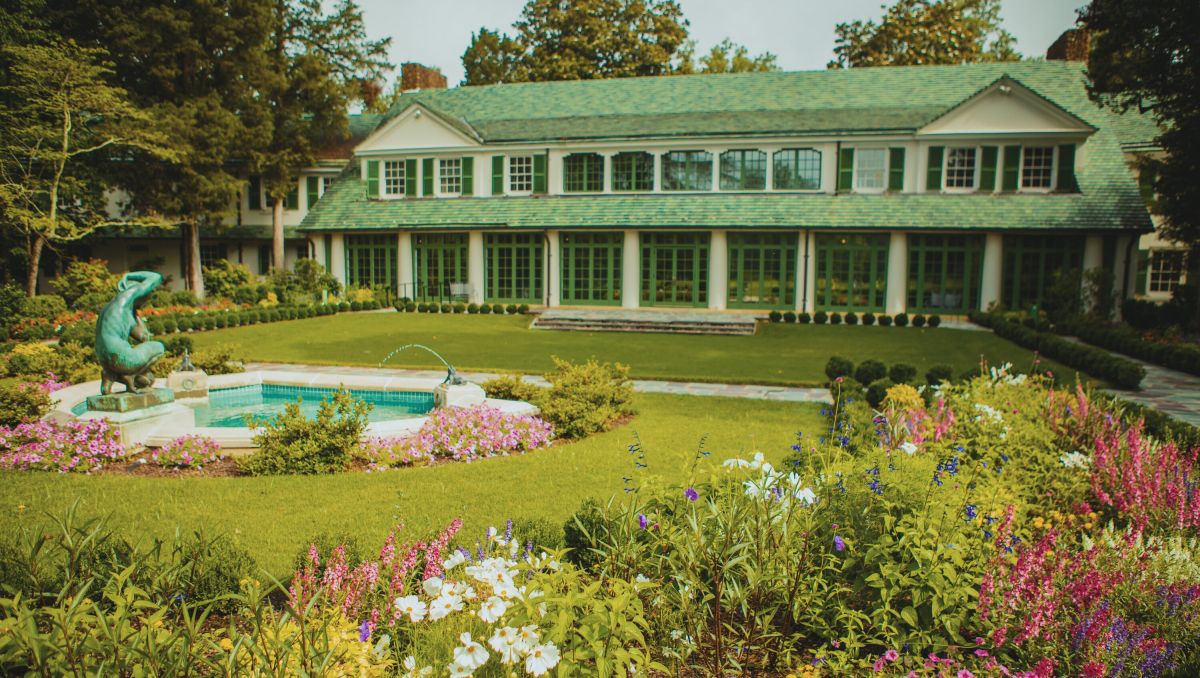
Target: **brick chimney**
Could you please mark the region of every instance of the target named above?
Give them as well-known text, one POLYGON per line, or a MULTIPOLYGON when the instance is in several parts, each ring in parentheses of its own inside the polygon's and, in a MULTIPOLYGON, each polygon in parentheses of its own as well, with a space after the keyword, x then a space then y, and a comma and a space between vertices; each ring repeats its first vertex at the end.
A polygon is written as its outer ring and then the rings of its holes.
POLYGON ((1047 49, 1046 58, 1050 60, 1071 61, 1087 61, 1090 44, 1090 35, 1086 28, 1081 27, 1067 30, 1047 49))
POLYGON ((401 91, 425 90, 432 89, 447 89, 447 78, 436 70, 417 63, 402 63, 401 74, 401 91))

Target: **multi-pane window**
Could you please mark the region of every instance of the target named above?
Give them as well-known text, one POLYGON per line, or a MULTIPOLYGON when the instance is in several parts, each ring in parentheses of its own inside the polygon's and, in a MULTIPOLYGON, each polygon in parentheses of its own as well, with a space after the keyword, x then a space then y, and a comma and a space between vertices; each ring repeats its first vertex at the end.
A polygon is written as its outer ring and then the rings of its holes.
POLYGON ((462 158, 440 159, 439 162, 440 193, 444 194, 460 194, 462 191, 462 158))
POLYGON ((612 159, 612 191, 652 191, 654 180, 654 158, 652 154, 639 152, 627 152, 616 154, 612 159))
MULTIPOLYGON (((387 195, 400 195, 404 193, 405 183, 405 162, 401 160, 384 161, 384 193, 387 195)), ((328 177, 327 181, 332 181, 328 177)))
POLYGON ((563 161, 564 167, 564 191, 569 192, 599 192, 603 190, 604 163, 603 155, 591 153, 579 153, 566 156, 563 161))
POLYGON ((788 190, 816 190, 820 188, 821 178, 821 155, 819 151, 812 149, 785 149, 774 153, 774 161, 773 188, 788 190))
POLYGON ((946 150, 945 189, 974 189, 976 184, 976 147, 952 147, 946 150))
POLYGON ((509 170, 509 190, 514 193, 531 192, 533 188, 533 160, 532 156, 512 156, 508 158, 509 170))
POLYGON ((672 191, 705 191, 712 190, 712 155, 704 151, 673 151, 662 155, 662 184, 663 190, 672 191))
POLYGON ((720 155, 720 190, 761 190, 765 188, 766 182, 766 153, 758 150, 729 150, 720 155))
POLYGON ((329 176, 323 176, 321 179, 321 191, 322 195, 331 187, 335 180, 335 177, 329 176))
POLYGON ((1148 288, 1148 292, 1174 292, 1180 284, 1182 274, 1184 270, 1184 250, 1154 250, 1151 255, 1148 288))
POLYGON ((1042 147, 1028 147, 1023 147, 1023 153, 1021 177, 1021 187, 1027 189, 1050 189, 1052 185, 1054 148, 1050 146, 1042 147))
POLYGON ((214 266, 218 260, 225 259, 227 250, 225 244, 204 244, 199 246, 200 263, 202 269, 210 268, 214 266))
POLYGON ((856 190, 882 190, 886 187, 887 169, 887 149, 856 149, 854 156, 854 182, 856 190))

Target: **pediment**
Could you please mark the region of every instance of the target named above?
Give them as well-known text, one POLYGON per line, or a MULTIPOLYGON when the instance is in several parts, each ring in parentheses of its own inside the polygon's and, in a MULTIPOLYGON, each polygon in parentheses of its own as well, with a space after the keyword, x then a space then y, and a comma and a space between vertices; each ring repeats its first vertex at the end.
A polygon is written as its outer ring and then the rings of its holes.
POLYGON ((1004 76, 983 90, 962 102, 919 130, 918 135, 992 134, 1090 134, 1095 131, 1094 127, 1012 78, 1004 76))
POLYGON ((471 134, 470 126, 460 121, 455 124, 421 104, 414 103, 378 128, 355 148, 355 153, 368 155, 412 150, 447 149, 479 146, 479 139, 471 134))

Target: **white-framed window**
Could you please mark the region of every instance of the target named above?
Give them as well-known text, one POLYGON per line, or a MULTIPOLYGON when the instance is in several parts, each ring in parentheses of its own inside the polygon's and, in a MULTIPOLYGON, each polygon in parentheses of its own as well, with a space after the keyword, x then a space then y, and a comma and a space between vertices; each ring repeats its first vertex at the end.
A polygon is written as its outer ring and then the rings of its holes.
POLYGON ((461 194, 462 188, 462 169, 461 158, 452 158, 448 159, 439 159, 439 166, 440 193, 446 195, 454 195, 461 194))
POLYGON ((859 148, 854 151, 854 190, 859 191, 883 191, 887 185, 887 170, 888 154, 886 148, 859 148))
POLYGON ((1055 150, 1053 146, 1023 146, 1022 151, 1021 180, 1021 189, 1040 190, 1048 190, 1053 187, 1055 150))
POLYGON ((1181 250, 1158 249, 1151 252, 1149 272, 1148 291, 1154 293, 1171 293, 1180 286, 1185 268, 1185 252, 1181 250))
POLYGON ((531 192, 533 188, 533 156, 510 156, 508 160, 509 178, 509 191, 513 193, 524 193, 531 192))
POLYGON ((944 188, 950 190, 972 190, 976 187, 977 149, 973 147, 949 147, 946 154, 944 178, 944 188))
POLYGON ((323 176, 321 179, 321 196, 331 187, 335 180, 335 176, 323 176))
POLYGON ((404 160, 389 160, 383 162, 384 168, 384 183, 383 190, 384 194, 394 196, 403 195, 405 191, 406 169, 404 160))

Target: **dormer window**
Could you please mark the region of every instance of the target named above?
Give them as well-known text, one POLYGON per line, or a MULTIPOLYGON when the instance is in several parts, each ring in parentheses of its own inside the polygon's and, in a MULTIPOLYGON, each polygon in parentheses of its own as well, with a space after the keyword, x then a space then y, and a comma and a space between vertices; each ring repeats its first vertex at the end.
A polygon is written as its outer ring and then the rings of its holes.
POLYGON ((977 151, 976 147, 952 147, 947 149, 945 172, 945 188, 949 190, 972 190, 976 188, 977 151))
POLYGON ((462 162, 461 158, 439 159, 440 193, 444 195, 457 195, 462 193, 462 162))
POLYGON ((390 196, 399 196, 404 194, 405 186, 405 162, 402 160, 390 160, 384 162, 384 194, 390 196))
POLYGON ((1027 146, 1022 149, 1021 189, 1048 190, 1052 188, 1054 151, 1053 146, 1027 146))
POLYGON ((881 148, 861 148, 855 150, 853 159, 854 167, 854 187, 856 191, 883 191, 887 185, 887 149, 881 148))
POLYGON ((509 192, 514 193, 527 193, 533 190, 533 156, 512 156, 508 158, 509 170, 509 192))

